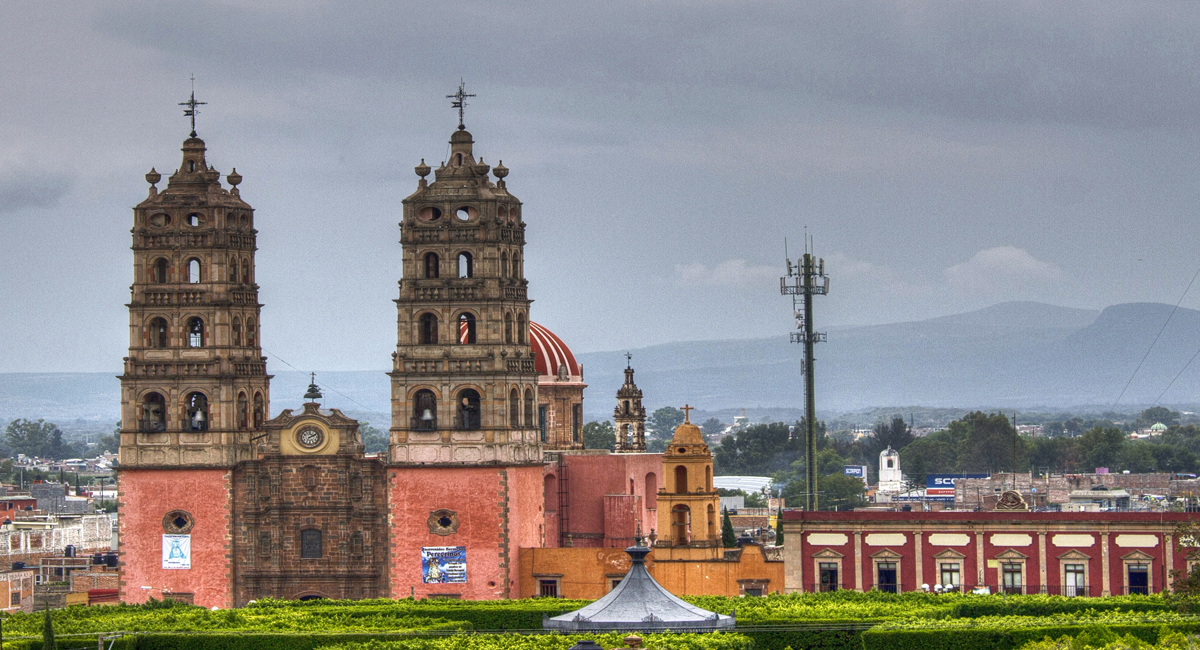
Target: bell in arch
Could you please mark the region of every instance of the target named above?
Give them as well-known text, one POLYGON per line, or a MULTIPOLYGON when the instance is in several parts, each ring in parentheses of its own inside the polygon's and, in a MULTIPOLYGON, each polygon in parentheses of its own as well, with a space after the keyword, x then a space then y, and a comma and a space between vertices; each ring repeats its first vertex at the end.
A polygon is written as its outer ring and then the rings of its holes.
POLYGON ((432 413, 431 409, 427 408, 422 411, 421 420, 426 421, 430 421, 434 419, 433 413, 432 413))

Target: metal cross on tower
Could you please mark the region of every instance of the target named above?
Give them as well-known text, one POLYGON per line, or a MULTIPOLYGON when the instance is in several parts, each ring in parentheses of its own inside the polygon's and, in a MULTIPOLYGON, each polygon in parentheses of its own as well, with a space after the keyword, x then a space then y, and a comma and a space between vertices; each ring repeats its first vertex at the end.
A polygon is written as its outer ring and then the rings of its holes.
POLYGON ((199 111, 197 107, 201 105, 206 105, 206 102, 199 102, 195 99, 194 86, 194 75, 191 77, 192 89, 189 101, 180 103, 178 105, 189 107, 184 110, 184 115, 191 118, 191 128, 190 137, 197 137, 195 118, 199 111))
POLYGON ((458 129, 465 129, 463 116, 464 108, 466 104, 465 99, 470 97, 474 97, 477 95, 465 93, 465 84, 460 78, 460 85, 456 93, 452 95, 448 95, 445 97, 453 99, 452 108, 458 109, 459 117, 458 129))
POLYGON ((690 411, 695 409, 695 407, 690 407, 690 405, 686 405, 679 410, 684 411, 685 415, 685 423, 690 423, 690 411))
POLYGON ((814 362, 813 347, 815 343, 827 341, 825 333, 813 332, 812 299, 813 295, 827 295, 830 279, 825 275, 823 259, 818 260, 810 250, 809 239, 806 235, 806 251, 802 259, 794 263, 786 257, 786 243, 785 248, 785 260, 787 264, 787 276, 781 278, 781 295, 792 295, 796 331, 790 334, 791 342, 804 344, 805 357, 801 367, 805 378, 806 448, 806 510, 816 510, 818 506, 816 460, 816 429, 813 362, 814 362))

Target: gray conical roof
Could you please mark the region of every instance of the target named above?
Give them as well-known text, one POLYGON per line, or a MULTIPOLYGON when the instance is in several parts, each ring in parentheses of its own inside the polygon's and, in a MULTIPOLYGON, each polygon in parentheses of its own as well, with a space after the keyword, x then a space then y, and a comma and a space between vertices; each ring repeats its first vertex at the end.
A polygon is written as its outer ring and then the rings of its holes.
POLYGON ((714 630, 735 628, 734 617, 720 615, 692 605, 676 597, 656 582, 646 570, 644 559, 651 549, 638 545, 626 549, 632 560, 632 566, 620 584, 602 598, 578 610, 543 620, 543 629, 578 631, 622 630, 640 631, 673 630, 714 630))

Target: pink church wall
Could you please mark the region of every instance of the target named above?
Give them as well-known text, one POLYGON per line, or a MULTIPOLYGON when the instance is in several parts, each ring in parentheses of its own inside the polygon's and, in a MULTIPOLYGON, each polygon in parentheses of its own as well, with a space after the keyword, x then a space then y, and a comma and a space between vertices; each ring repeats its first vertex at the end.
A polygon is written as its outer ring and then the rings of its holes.
MULTIPOLYGON (((577 547, 628 546, 627 531, 636 528, 637 522, 641 521, 643 533, 647 534, 656 526, 657 516, 656 511, 657 489, 662 487, 662 454, 634 454, 574 455, 566 454, 562 458, 567 467, 569 499, 565 524, 561 522, 561 504, 558 525, 564 525, 571 536, 570 544, 577 547), (606 527, 605 495, 631 494, 640 497, 640 506, 636 511, 636 517, 616 531, 609 531, 606 527), (647 475, 654 477, 648 486, 647 475)), ((558 547, 558 537, 546 536, 546 547, 558 547)), ((557 473, 562 470, 553 465, 546 468, 546 473, 557 473)))
POLYGON ((193 602, 198 606, 227 608, 232 606, 231 541, 231 474, 224 470, 121 470, 118 474, 118 497, 120 506, 119 533, 121 564, 120 597, 124 603, 141 603, 152 597, 161 600, 164 592, 193 594, 193 602), (185 510, 193 516, 194 526, 191 533, 191 569, 162 569, 162 553, 163 517, 172 510, 185 510))
POLYGON ((519 593, 518 548, 522 546, 541 546, 541 514, 544 501, 542 468, 538 466, 524 467, 414 467, 388 468, 389 523, 391 534, 390 583, 393 597, 402 598, 413 594, 419 598, 435 594, 457 594, 464 599, 496 599, 519 593), (421 548, 432 546, 466 546, 467 579, 465 583, 427 584, 422 581, 421 548), (460 523, 455 533, 443 536, 432 533, 427 523, 431 512, 438 509, 454 510, 460 523))

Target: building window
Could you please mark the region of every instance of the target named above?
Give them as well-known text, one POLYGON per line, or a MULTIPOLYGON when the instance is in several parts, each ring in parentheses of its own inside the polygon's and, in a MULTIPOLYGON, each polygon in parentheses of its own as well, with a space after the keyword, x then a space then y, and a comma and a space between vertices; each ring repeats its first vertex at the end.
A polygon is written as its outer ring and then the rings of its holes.
POLYGON ((425 277, 431 279, 439 278, 439 259, 437 253, 429 252, 424 257, 424 267, 425 277))
POLYGON ((582 414, 582 404, 576 404, 573 406, 572 417, 572 441, 578 444, 581 440, 581 432, 583 415, 582 414))
POLYGON ((251 284, 251 267, 250 262, 248 258, 243 258, 241 267, 242 279, 242 284, 251 284))
POLYGON ((519 408, 520 399, 516 388, 510 389, 509 406, 509 421, 511 427, 515 428, 520 425, 519 408))
POLYGON ((505 316, 504 327, 504 340, 506 344, 511 344, 513 341, 513 318, 511 313, 507 313, 505 316))
POLYGON ((238 427, 241 429, 245 429, 249 428, 249 408, 248 399, 245 393, 243 392, 238 394, 237 403, 237 409, 238 427))
POLYGON ((188 322, 188 327, 187 331, 188 337, 188 347, 195 348, 203 347, 204 343, 204 323, 202 319, 198 317, 193 317, 188 322))
POLYGON ((839 567, 837 563, 831 562, 821 562, 819 565, 819 581, 818 590, 822 592, 829 592, 836 591, 840 588, 839 573, 839 567))
POLYGON ((623 580, 623 578, 610 578, 610 591, 618 587, 623 580))
POLYGON ((509 273, 508 268, 508 256, 506 252, 502 252, 501 255, 500 277, 504 278, 508 277, 509 273))
POLYGON ((674 471, 675 485, 675 494, 688 494, 688 487, 687 468, 683 465, 677 465, 674 471))
POLYGON ((559 584, 557 579, 539 579, 539 597, 555 598, 559 597, 559 584))
POLYGON ((475 344, 477 340, 476 329, 476 321, 474 315, 468 313, 464 313, 459 316, 459 342, 462 344, 475 344))
POLYGON ((524 401, 525 427, 532 428, 534 425, 534 399, 532 390, 528 388, 525 390, 524 401))
POLYGON ((878 562, 876 566, 877 576, 876 588, 881 592, 894 593, 898 593, 898 570, 897 563, 888 561, 878 562))
POLYGON ((201 264, 199 260, 192 258, 187 263, 187 283, 201 283, 201 264))
POLYGON ((526 343, 526 320, 524 315, 520 314, 517 318, 517 322, 516 326, 517 332, 517 343, 522 345, 526 343))
POLYGON ((540 440, 543 444, 547 442, 547 405, 539 405, 538 410, 538 423, 540 440))
POLYGON ((437 430, 437 403, 435 394, 431 390, 423 389, 415 393, 413 401, 413 419, 411 428, 415 430, 437 430))
POLYGON ((419 344, 434 345, 438 343, 438 320, 435 314, 429 313, 425 313, 420 316, 419 321, 419 344))
POLYGON ((10 607, 17 607, 21 605, 21 596, 20 592, 10 592, 10 607))
POLYGON ((254 348, 257 344, 257 332, 254 318, 247 318, 246 323, 246 331, 247 345, 254 348))
POLYGON ((322 534, 320 530, 312 529, 302 530, 300 536, 300 557, 304 559, 317 559, 321 558, 323 554, 322 543, 322 534))
POLYGON ((169 329, 167 321, 160 317, 153 318, 149 325, 149 339, 150 347, 162 349, 168 347, 169 339, 169 329))
POLYGON ((473 278, 473 258, 470 252, 460 252, 457 259, 458 267, 458 278, 473 278))
POLYGON ((232 345, 241 347, 242 343, 242 327, 241 320, 235 316, 232 321, 232 345))
POLYGON ((946 562, 940 564, 940 584, 943 590, 957 590, 961 585, 960 563, 956 562, 946 562))
POLYGON ((209 427, 209 418, 207 398, 203 393, 194 392, 188 395, 186 402, 187 421, 185 429, 192 431, 206 431, 209 427))
POLYGON ((263 425, 265 409, 263 397, 261 393, 255 393, 254 402, 253 420, 255 429, 260 429, 263 425))
POLYGON ((233 283, 237 283, 239 279, 238 274, 238 266, 237 257, 230 258, 230 265, 229 280, 233 283))
POLYGON ((1072 597, 1087 595, 1086 576, 1086 565, 1082 564, 1066 564, 1064 567, 1064 589, 1062 595, 1072 597))
POLYGON ((157 258, 154 263, 153 268, 153 274, 152 281, 155 283, 164 283, 168 282, 168 274, 169 264, 167 259, 163 258, 157 258))
POLYGON ((1150 569, 1149 564, 1127 564, 1127 594, 1135 594, 1146 595, 1150 593, 1150 585, 1149 581, 1150 569))
POLYGON ((1015 562, 1002 562, 1001 567, 1002 587, 1003 593, 1011 595, 1023 593, 1022 568, 1022 564, 1015 562))
POLYGON ((671 512, 672 532, 672 538, 675 544, 681 546, 686 545, 690 542, 691 536, 690 523, 690 507, 681 504, 673 507, 671 512))
POLYGON ((458 422, 457 425, 460 430, 479 430, 481 427, 481 398, 479 393, 473 389, 465 389, 459 392, 457 407, 458 409, 457 418, 458 422))
POLYGON ((521 257, 515 252, 512 259, 512 274, 514 278, 518 278, 522 277, 522 268, 520 263, 521 257))

